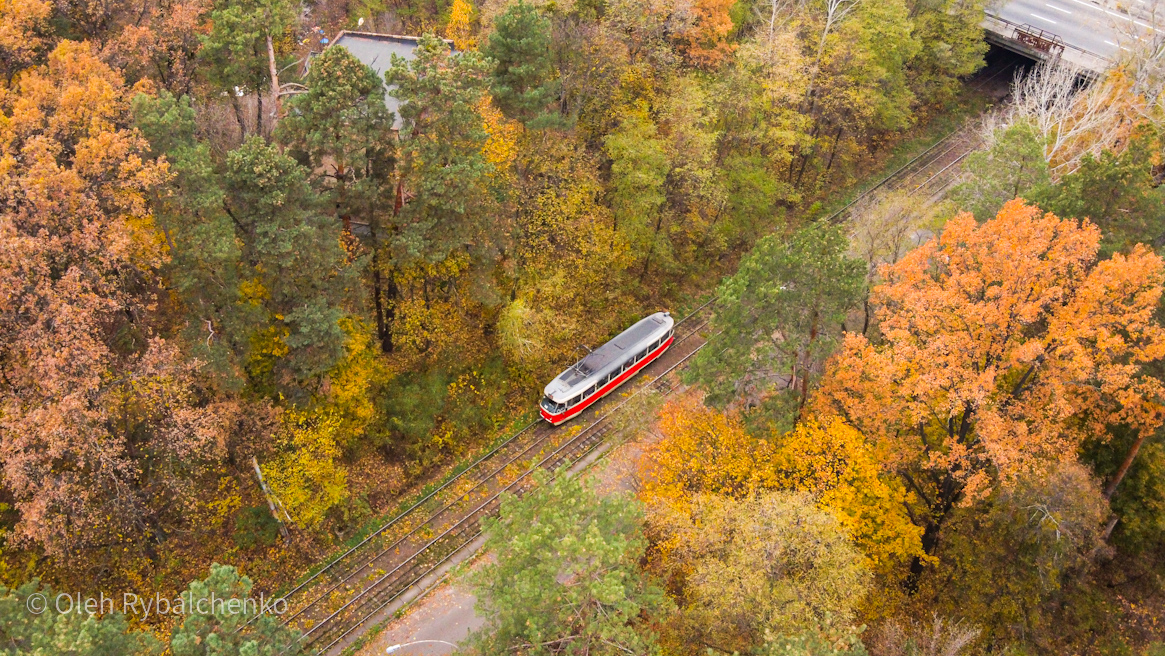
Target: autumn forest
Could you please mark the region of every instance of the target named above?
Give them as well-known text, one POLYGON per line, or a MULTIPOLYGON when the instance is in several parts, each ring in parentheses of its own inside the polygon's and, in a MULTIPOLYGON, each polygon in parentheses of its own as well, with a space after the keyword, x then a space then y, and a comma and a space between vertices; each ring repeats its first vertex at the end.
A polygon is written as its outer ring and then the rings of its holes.
POLYGON ((483 526, 488 560, 464 575, 485 624, 458 648, 465 654, 888 656, 1165 653, 1165 261, 1165 37, 1147 41, 1099 76, 994 50, 983 38, 983 0, 0 0, 0 654, 240 656, 316 653, 298 626, 267 614, 30 613, 33 595, 156 595, 181 600, 286 593, 537 417, 543 386, 581 356, 651 312, 706 313, 697 349, 666 388, 624 392, 617 433, 633 454, 614 492, 588 477, 540 471, 483 526), (410 52, 371 66, 335 40, 342 32, 397 36, 410 52), (908 164, 950 142, 967 150, 935 167, 942 186, 893 185, 908 164))

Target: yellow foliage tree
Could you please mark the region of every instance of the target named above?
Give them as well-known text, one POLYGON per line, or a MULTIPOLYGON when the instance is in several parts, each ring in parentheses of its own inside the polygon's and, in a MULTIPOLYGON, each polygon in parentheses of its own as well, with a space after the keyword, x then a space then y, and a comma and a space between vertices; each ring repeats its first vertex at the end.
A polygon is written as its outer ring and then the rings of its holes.
POLYGON ((263 467, 263 472, 272 490, 295 522, 305 528, 312 529, 318 527, 329 509, 347 497, 347 471, 338 461, 340 454, 337 436, 343 420, 334 413, 326 410, 309 411, 289 410, 283 414, 282 429, 276 439, 277 455, 263 467))
POLYGON ((781 438, 775 452, 776 482, 781 488, 808 492, 816 498, 820 507, 832 514, 868 557, 872 568, 884 571, 907 564, 912 558, 922 556, 922 529, 914 525, 905 510, 906 492, 897 480, 884 478, 877 459, 861 434, 838 418, 830 418, 820 422, 808 420, 781 438))
MULTIPOLYGON (((806 422, 785 435, 770 441, 751 437, 738 422, 690 397, 668 403, 660 412, 659 429, 664 438, 647 449, 641 461, 641 497, 652 515, 670 523, 668 516, 687 514, 695 494, 712 494, 739 499, 749 498, 766 490, 790 490, 811 493, 820 508, 834 516, 868 558, 870 566, 887 573, 922 555, 922 529, 913 524, 904 507, 908 495, 898 480, 887 478, 863 435, 837 418, 806 422)), ((665 555, 682 545, 660 542, 660 552, 665 555)))
POLYGON ((481 325, 474 320, 479 318, 480 308, 468 295, 456 293, 456 283, 472 271, 472 259, 464 251, 455 251, 438 263, 419 260, 395 269, 394 276, 396 285, 400 291, 400 299, 395 302, 396 319, 392 326, 392 343, 397 346, 397 354, 410 358, 464 357, 483 352, 481 341, 481 325))
POLYGON ((699 399, 689 396, 668 403, 660 411, 659 430, 664 438, 648 448, 641 459, 640 468, 642 481, 641 498, 650 508, 664 506, 677 511, 686 511, 693 495, 700 493, 717 494, 739 499, 747 497, 762 489, 777 487, 779 481, 775 472, 774 450, 768 441, 751 438, 738 422, 715 410, 704 406, 699 399))
POLYGON ((377 408, 372 399, 374 385, 386 377, 386 368, 380 357, 372 328, 359 319, 349 317, 341 320, 340 324, 347 336, 344 358, 330 372, 327 406, 339 421, 337 432, 340 443, 345 445, 361 434, 377 415, 377 408))
POLYGON ((477 43, 473 31, 473 25, 476 19, 476 11, 472 3, 468 0, 454 0, 450 13, 450 17, 445 32, 446 38, 453 40, 455 49, 462 51, 476 49, 477 43))
POLYGON ((504 308, 498 321, 499 342, 509 361, 541 378, 551 362, 556 367, 576 356, 579 344, 599 344, 628 317, 610 312, 610 307, 619 307, 620 279, 630 261, 629 249, 601 200, 604 189, 597 173, 597 164, 581 144, 546 130, 525 133, 522 160, 516 165, 524 171, 521 181, 530 186, 519 190, 519 238, 515 254, 519 278, 516 297, 504 308))
POLYGON ((830 615, 845 624, 853 620, 855 608, 868 591, 872 578, 862 555, 836 519, 816 506, 811 495, 795 492, 766 491, 740 500, 713 494, 694 494, 689 512, 651 517, 651 529, 676 547, 666 561, 653 560, 652 566, 668 577, 680 611, 664 627, 662 639, 664 653, 703 654, 709 645, 724 653, 748 653, 762 642, 766 631, 776 634, 796 632, 830 615))
POLYGON ((494 166, 490 176, 505 178, 511 176, 512 166, 516 159, 519 151, 519 139, 523 132, 523 126, 519 121, 507 119, 493 103, 489 95, 485 95, 479 105, 479 112, 483 119, 484 128, 488 136, 483 150, 486 160, 494 166))

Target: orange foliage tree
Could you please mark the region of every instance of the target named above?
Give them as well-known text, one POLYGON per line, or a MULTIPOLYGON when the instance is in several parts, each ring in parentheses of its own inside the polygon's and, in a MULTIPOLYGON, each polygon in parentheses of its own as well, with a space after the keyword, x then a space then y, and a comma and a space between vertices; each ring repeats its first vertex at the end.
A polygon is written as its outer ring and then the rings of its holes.
POLYGON ((0 75, 3 75, 5 83, 11 85, 13 78, 18 72, 31 65, 44 48, 47 41, 45 34, 48 30, 48 23, 52 10, 52 3, 41 0, 0 0, 0 75))
MULTIPOLYGON (((714 495, 736 499, 750 498, 766 490, 785 490, 811 493, 819 508, 833 516, 866 556, 868 566, 889 573, 921 555, 921 529, 913 525, 903 506, 908 496, 900 482, 886 478, 862 435, 839 419, 806 422, 789 433, 766 440, 751 437, 737 421, 689 396, 667 404, 661 409, 659 429, 664 438, 646 450, 640 468, 642 482, 641 495, 658 538, 667 534, 670 527, 693 512, 693 500, 699 495, 714 495)), ((678 545, 666 538, 658 545, 658 553, 665 561, 678 545)))
POLYGON ((1165 354, 1165 332, 1153 320, 1163 283, 1162 260, 1141 245, 1105 261, 1097 261, 1100 233, 1094 225, 1062 219, 1016 200, 1006 203, 996 218, 979 226, 969 213, 948 222, 942 235, 881 270, 886 282, 872 290, 885 342, 874 346, 862 335, 848 334, 812 404, 819 414, 841 416, 869 439, 878 458, 899 475, 927 506, 915 515, 925 529, 923 544, 929 553, 935 548, 941 523, 956 504, 976 500, 997 483, 1007 484, 1023 473, 1039 472, 1046 464, 1072 459, 1085 436, 1104 436, 1109 425, 1124 424, 1146 436, 1162 422, 1161 383, 1145 374, 1143 365, 1165 354))
POLYGON ((41 545, 49 555, 80 555, 97 546, 119 553, 158 537, 163 517, 180 522, 184 507, 195 500, 187 484, 210 464, 220 463, 240 408, 228 401, 215 401, 197 374, 197 364, 185 361, 174 345, 163 340, 157 320, 161 284, 158 269, 167 256, 162 235, 155 226, 146 198, 166 177, 165 165, 148 159, 146 141, 128 125, 131 90, 87 45, 63 40, 49 56, 47 66, 20 75, 17 92, 0 100, 0 372, 0 471, 20 517, 14 537, 41 545))
POLYGON ((729 42, 727 37, 733 28, 733 22, 730 12, 735 0, 696 0, 692 8, 694 22, 688 29, 679 34, 678 38, 680 51, 695 65, 707 69, 715 69, 735 50, 735 45, 729 42))
POLYGON ((196 75, 195 68, 201 37, 208 31, 209 25, 206 18, 213 4, 210 0, 161 0, 144 3, 139 19, 125 26, 108 45, 105 54, 131 81, 142 78, 153 79, 176 96, 193 93, 196 75))

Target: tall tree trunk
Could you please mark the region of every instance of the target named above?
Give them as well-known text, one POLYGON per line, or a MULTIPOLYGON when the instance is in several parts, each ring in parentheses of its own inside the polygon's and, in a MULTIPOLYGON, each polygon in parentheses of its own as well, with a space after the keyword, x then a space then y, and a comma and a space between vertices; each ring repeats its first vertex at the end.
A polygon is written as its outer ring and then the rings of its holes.
POLYGON ((870 297, 869 282, 867 282, 867 286, 863 302, 863 314, 864 312, 863 324, 861 334, 868 337, 868 332, 870 324, 871 313, 870 309, 870 297))
MULTIPOLYGON (((1102 533, 1102 540, 1107 542, 1119 521, 1119 516, 1114 515, 1107 523, 1103 532, 1102 533)), ((1102 545, 1098 544, 1093 550, 1093 554, 1099 551, 1102 545)))
POLYGON ((1103 495, 1107 500, 1111 500, 1115 493, 1117 488, 1127 474, 1147 436, 1142 430, 1129 450, 1124 460, 1105 489, 1103 495))
MULTIPOLYGON (((378 214, 375 207, 375 201, 370 201, 367 211, 367 222, 369 227, 372 252, 371 262, 372 272, 373 300, 376 323, 377 336, 383 353, 392 353, 391 327, 387 320, 384 293, 384 279, 382 271, 379 247, 378 214)), ((366 170, 366 176, 371 176, 370 172, 366 170)))
POLYGON ((261 136, 267 136, 267 133, 264 129, 264 123, 263 116, 264 112, 263 107, 263 94, 256 91, 256 103, 257 107, 256 112, 256 133, 261 136))
MULTIPOLYGON (((907 482, 919 493, 919 497, 928 502, 929 516, 921 540, 924 553, 930 556, 935 555, 940 540, 942 527, 959 498, 963 489, 962 485, 948 472, 941 481, 935 481, 938 489, 935 500, 931 503, 917 486, 911 477, 906 476, 907 482)), ((906 589, 913 591, 917 590, 920 577, 926 567, 922 557, 916 556, 911 561, 910 570, 905 582, 906 589)))
POLYGON ((655 245, 664 217, 663 213, 661 211, 652 235, 652 241, 644 263, 643 268, 639 277, 639 281, 642 283, 645 279, 648 272, 650 263, 655 249, 655 245))
POLYGON ((814 310, 813 318, 810 331, 808 342, 806 346, 805 355, 806 364, 803 368, 803 373, 800 383, 800 396, 797 414, 798 423, 807 400, 809 383, 809 362, 812 345, 818 334, 818 312, 814 310))
POLYGON ((263 477, 259 464, 256 457, 252 456, 252 464, 262 491, 267 501, 271 515, 277 523, 280 532, 285 542, 289 537, 288 530, 283 522, 280 518, 277 509, 274 496, 263 477))
POLYGON ((240 103, 238 94, 233 88, 229 92, 231 97, 231 101, 235 116, 240 129, 240 135, 241 139, 245 139, 247 136, 247 132, 246 123, 240 103))
POLYGON ((279 90, 280 86, 278 77, 278 73, 272 36, 269 33, 266 38, 270 80, 271 87, 270 92, 271 115, 270 128, 270 133, 273 135, 279 113, 279 90))
POLYGON ((392 348, 390 330, 386 320, 383 296, 384 292, 378 249, 374 243, 371 262, 372 266, 373 296, 377 334, 383 353, 390 353, 392 348))
POLYGON ((843 133, 844 129, 843 127, 839 127, 835 136, 835 140, 830 153, 825 173, 828 174, 831 170, 840 138, 843 133))

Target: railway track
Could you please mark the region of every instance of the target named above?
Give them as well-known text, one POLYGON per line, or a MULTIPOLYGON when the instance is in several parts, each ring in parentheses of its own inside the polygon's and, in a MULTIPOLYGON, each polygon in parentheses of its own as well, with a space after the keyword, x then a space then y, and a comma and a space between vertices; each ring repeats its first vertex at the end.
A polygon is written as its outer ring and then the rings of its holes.
POLYGON ((375 622, 409 590, 448 563, 452 557, 479 537, 483 519, 496 513, 505 493, 521 495, 531 487, 534 471, 555 471, 578 462, 604 443, 614 428, 613 416, 635 396, 649 390, 669 394, 676 384, 670 375, 690 360, 705 342, 700 331, 707 325, 711 314, 711 300, 676 323, 676 338, 671 349, 647 367, 632 395, 610 397, 574 421, 557 428, 540 421, 530 423, 287 593, 288 611, 281 618, 282 623, 301 632, 300 645, 307 653, 324 654, 337 653, 353 641, 363 628, 375 622))
MULTIPOLYGON (((976 117, 968 120, 958 128, 945 135, 921 153, 865 191, 844 207, 823 219, 832 223, 843 223, 854 209, 875 194, 904 193, 910 196, 925 194, 927 202, 938 201, 958 179, 958 166, 966 157, 980 148, 984 143, 979 122, 976 117)), ((981 90, 999 82, 1009 80, 1020 68, 1020 63, 1011 58, 981 72, 977 81, 971 85, 972 89, 981 90)), ((999 97, 1000 102, 996 111, 1000 111, 1010 95, 1009 91, 999 97)))
MULTIPOLYGON (((712 299, 676 323, 677 336, 672 348, 642 373, 639 385, 629 397, 612 396, 564 426, 554 427, 539 420, 529 423, 360 542, 285 594, 289 610, 281 618, 282 623, 301 632, 300 645, 307 654, 335 654, 351 644, 363 629, 383 619, 394 604, 481 536, 483 520, 497 512, 505 493, 520 495, 531 488, 535 471, 554 471, 578 463, 601 446, 616 427, 613 417, 635 396, 650 390, 667 395, 678 385, 671 375, 684 367, 706 342, 701 332, 710 320, 712 299)), ((969 123, 947 135, 826 220, 841 222, 857 202, 880 189, 939 195, 957 179, 949 173, 982 142, 974 126, 969 123)), ((983 86, 1014 70, 1014 63, 1000 67, 978 83, 983 86)))

